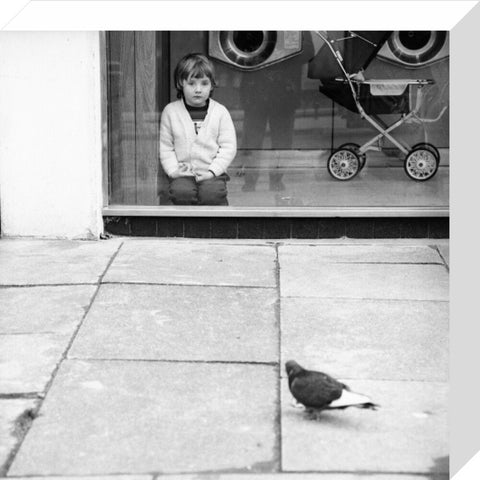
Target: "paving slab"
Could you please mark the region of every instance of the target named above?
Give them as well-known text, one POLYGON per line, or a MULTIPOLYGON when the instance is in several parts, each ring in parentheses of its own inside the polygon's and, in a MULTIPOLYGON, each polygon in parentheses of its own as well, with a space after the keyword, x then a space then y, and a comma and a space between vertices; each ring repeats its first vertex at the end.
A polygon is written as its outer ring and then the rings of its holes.
POLYGON ((0 288, 0 333, 72 333, 75 328, 81 320, 96 290, 96 286, 82 285, 75 286, 23 287, 12 287, 0 288))
POLYGON ((279 257, 281 265, 299 264, 306 265, 319 262, 326 263, 416 263, 426 263, 443 264, 442 260, 438 252, 434 247, 426 245, 419 246, 415 245, 409 246, 405 245, 359 244, 327 245, 289 245, 279 246, 279 257))
POLYGON ((278 464, 275 435, 277 406, 276 401, 277 372, 275 366, 255 365, 161 362, 133 362, 111 361, 90 362, 66 360, 62 365, 37 418, 24 441, 9 471, 9 475, 96 475, 151 472, 168 473, 241 469, 248 471, 273 471, 278 464))
POLYGON ((17 335, 0 335, 0 394, 16 394, 34 392, 42 392, 51 378, 52 373, 59 362, 70 341, 70 336, 66 335, 44 334, 19 334, 17 335))
POLYGON ((447 381, 449 368, 449 302, 340 299, 298 298, 283 298, 281 302, 282 367, 287 359, 295 359, 306 368, 326 371, 332 375, 366 379, 417 380, 447 381))
POLYGON ((448 409, 448 383, 423 382, 357 381, 342 379, 354 390, 370 395, 381 407, 376 411, 351 408, 341 411, 324 411, 317 418, 310 416, 303 410, 292 406, 286 379, 282 383, 282 471, 369 472, 420 474, 448 474, 448 452, 449 454, 447 419, 448 409))
POLYGON ((80 241, 58 240, 36 240, 2 239, 0 243, 0 285, 70 284, 75 283, 94 283, 98 281, 120 244, 119 240, 114 239, 107 241, 80 241))
POLYGON ((174 284, 215 285, 258 286, 274 287, 276 283, 275 278, 275 270, 276 252, 274 246, 268 246, 225 244, 212 244, 201 242, 170 242, 150 240, 126 241, 103 279, 107 282, 132 282, 174 284))
POLYGON ((17 443, 21 434, 21 426, 17 422, 25 413, 35 408, 36 401, 32 399, 0 399, 0 476, 3 472, 3 468, 10 455, 17 443))
POLYGON ((275 289, 215 287, 116 284, 102 286, 70 350, 70 357, 81 358, 199 360, 278 362, 278 324, 275 313, 277 296, 275 289))
POLYGON ((444 265, 365 264, 345 263, 329 263, 313 262, 308 265, 301 263, 287 263, 280 261, 280 276, 281 296, 288 296, 328 298, 357 298, 411 300, 434 300, 447 301, 449 296, 448 283, 448 274, 444 265))

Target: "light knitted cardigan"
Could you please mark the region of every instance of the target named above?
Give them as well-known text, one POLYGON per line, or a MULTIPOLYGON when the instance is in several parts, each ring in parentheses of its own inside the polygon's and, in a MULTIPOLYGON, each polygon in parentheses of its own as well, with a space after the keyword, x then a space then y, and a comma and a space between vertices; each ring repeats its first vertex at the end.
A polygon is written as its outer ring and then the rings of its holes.
POLYGON ((206 116, 197 136, 194 125, 182 99, 167 104, 162 113, 160 128, 160 160, 165 173, 169 176, 179 168, 180 164, 184 164, 184 171, 182 175, 189 176, 211 170, 217 176, 225 173, 227 168, 234 158, 236 153, 236 134, 232 120, 228 110, 221 104, 210 98, 206 116))

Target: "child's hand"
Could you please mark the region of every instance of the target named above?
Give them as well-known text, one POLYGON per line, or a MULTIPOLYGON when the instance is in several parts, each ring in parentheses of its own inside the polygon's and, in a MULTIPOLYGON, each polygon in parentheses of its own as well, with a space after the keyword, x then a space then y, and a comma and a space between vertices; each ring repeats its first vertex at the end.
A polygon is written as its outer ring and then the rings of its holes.
POLYGON ((176 179, 180 177, 181 175, 181 173, 179 168, 178 168, 168 176, 172 179, 176 179))
POLYGON ((208 171, 206 172, 197 174, 195 177, 196 181, 199 182, 200 182, 214 178, 214 174, 210 171, 208 171))
POLYGON ((182 163, 180 163, 178 168, 168 176, 170 176, 170 178, 175 179, 188 174, 188 167, 186 164, 182 163))

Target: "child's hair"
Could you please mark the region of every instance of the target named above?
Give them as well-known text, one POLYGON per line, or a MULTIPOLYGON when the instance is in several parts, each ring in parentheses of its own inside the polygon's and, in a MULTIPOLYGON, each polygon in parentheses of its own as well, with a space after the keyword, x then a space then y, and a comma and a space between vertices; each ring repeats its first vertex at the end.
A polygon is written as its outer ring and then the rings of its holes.
POLYGON ((191 53, 184 56, 178 63, 174 71, 174 82, 177 93, 177 98, 182 98, 183 94, 182 82, 187 80, 192 77, 195 78, 200 78, 204 76, 210 79, 212 86, 212 93, 213 89, 216 85, 214 67, 212 63, 204 54, 198 53, 191 53))

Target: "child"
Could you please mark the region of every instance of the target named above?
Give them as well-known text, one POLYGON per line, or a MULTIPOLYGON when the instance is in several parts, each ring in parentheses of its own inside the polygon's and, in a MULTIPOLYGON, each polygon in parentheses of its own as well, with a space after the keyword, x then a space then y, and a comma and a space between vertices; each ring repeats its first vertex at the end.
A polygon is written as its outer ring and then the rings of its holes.
POLYGON ((231 117, 227 109, 210 97, 216 85, 213 66, 209 59, 202 54, 192 53, 181 59, 174 71, 174 80, 179 100, 169 103, 162 112, 160 128, 160 160, 163 168, 170 180, 169 192, 172 203, 176 205, 228 205, 226 183, 230 179, 225 171, 236 155, 236 134, 231 117))

